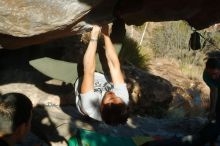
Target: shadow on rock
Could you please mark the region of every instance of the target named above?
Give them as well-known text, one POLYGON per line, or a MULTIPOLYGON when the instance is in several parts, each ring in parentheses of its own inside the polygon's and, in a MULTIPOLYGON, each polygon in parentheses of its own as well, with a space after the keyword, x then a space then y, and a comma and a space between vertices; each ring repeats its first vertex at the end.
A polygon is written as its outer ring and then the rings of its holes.
POLYGON ((45 105, 38 105, 34 108, 33 113, 32 126, 31 131, 41 139, 47 144, 50 146, 51 146, 51 143, 49 142, 61 142, 63 141, 67 143, 66 139, 63 136, 59 135, 59 131, 58 133, 57 129, 59 125, 55 125, 55 124, 50 117, 47 111, 44 106, 45 105))

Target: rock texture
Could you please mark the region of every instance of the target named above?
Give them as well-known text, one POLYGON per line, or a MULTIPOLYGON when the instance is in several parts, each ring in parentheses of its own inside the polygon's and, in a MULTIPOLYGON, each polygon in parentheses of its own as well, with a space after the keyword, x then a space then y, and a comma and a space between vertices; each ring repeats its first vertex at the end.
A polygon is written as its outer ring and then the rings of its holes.
POLYGON ((169 103, 168 115, 173 116, 185 116, 189 117, 197 115, 204 115, 204 114, 209 107, 209 89, 205 83, 201 80, 197 79, 191 79, 183 74, 180 69, 179 65, 174 61, 170 61, 166 59, 157 59, 151 61, 151 70, 150 72, 155 75, 162 77, 167 80, 172 84, 171 90, 172 98, 172 102, 169 103))
POLYGON ((114 17, 120 17, 128 24, 140 25, 147 21, 156 21, 185 20, 189 22, 189 24, 197 29, 202 29, 214 24, 220 22, 220 18, 218 17, 220 14, 220 1, 216 0, 211 1, 205 0, 196 0, 192 1, 188 0, 183 0, 179 1, 173 0, 169 0, 165 1, 161 0, 153 1, 155 0, 141 0, 137 1, 131 0, 110 0, 112 1, 104 0, 65 0, 61 1, 57 0, 0 0, 0 48, 5 48, 12 49, 43 43, 55 39, 80 33, 89 29, 93 23, 108 23, 112 21, 114 17))
MULTIPOLYGON (((81 2, 77 0, 65 0, 61 1, 57 0, 49 1, 51 0, 33 0, 29 1, 25 0, 0 0, 0 16, 1 24, 0 31, 2 34, 6 34, 19 37, 29 37, 43 33, 59 29, 62 29, 66 26, 72 24, 76 24, 72 29, 79 29, 73 31, 79 31, 86 28, 81 28, 76 22, 89 12, 93 6, 97 5, 98 0, 91 0, 89 5, 85 3, 81 2)), ((86 26, 85 24, 81 26, 86 26)))
POLYGON ((139 69, 134 66, 124 66, 125 73, 129 87, 130 91, 129 90, 130 96, 130 112, 135 115, 146 115, 146 114, 158 117, 164 116, 167 111, 169 107, 169 105, 173 98, 171 93, 172 89, 172 83, 171 83, 167 80, 158 76, 156 76, 147 72, 143 71, 139 69))

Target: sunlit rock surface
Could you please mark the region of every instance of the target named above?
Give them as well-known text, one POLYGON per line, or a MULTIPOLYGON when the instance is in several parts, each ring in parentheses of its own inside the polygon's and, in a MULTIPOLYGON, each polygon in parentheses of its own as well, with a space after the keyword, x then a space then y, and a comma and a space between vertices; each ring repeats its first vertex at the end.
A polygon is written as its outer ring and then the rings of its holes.
MULTIPOLYGON (((99 0, 90 0, 89 4, 75 0, 61 0, 63 1, 57 0, 0 0, 0 31, 2 34, 6 34, 19 37, 28 37, 55 30, 59 29, 63 29, 65 26, 76 23, 78 21, 90 11, 93 6, 97 5, 99 0)), ((77 29, 86 29, 84 28, 80 28, 78 24, 71 29, 77 29)))
POLYGON ((0 48, 14 49, 32 45, 39 44, 55 39, 73 35, 77 33, 81 33, 91 28, 91 24, 100 24, 112 22, 115 17, 120 17, 129 25, 140 25, 146 22, 152 21, 155 22, 177 20, 185 20, 193 27, 197 29, 203 29, 220 22, 220 8, 219 10, 220 1, 216 0, 211 1, 205 0, 193 0, 195 1, 185 0, 180 1, 170 0, 165 1, 161 0, 153 1, 155 0, 141 0, 137 1, 131 0, 87 0, 61 0, 63 1, 55 0, 0 0, 0 48))

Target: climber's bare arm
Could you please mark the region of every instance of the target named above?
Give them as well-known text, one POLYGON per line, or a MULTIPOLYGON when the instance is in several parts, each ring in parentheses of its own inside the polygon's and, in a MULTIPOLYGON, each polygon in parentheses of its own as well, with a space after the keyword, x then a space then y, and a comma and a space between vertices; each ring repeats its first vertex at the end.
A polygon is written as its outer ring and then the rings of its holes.
POLYGON ((102 33, 104 38, 105 46, 105 51, 108 64, 110 71, 111 76, 113 84, 119 84, 124 83, 124 78, 120 67, 120 63, 116 52, 111 40, 109 36, 109 29, 108 25, 104 25, 106 26, 102 26, 102 33))
POLYGON ((94 89, 93 85, 94 81, 94 75, 96 62, 95 64, 95 57, 97 48, 97 44, 98 36, 100 32, 100 27, 98 26, 94 26, 91 32, 91 36, 90 41, 84 56, 83 60, 84 72, 83 79, 81 87, 81 93, 85 93, 94 89))

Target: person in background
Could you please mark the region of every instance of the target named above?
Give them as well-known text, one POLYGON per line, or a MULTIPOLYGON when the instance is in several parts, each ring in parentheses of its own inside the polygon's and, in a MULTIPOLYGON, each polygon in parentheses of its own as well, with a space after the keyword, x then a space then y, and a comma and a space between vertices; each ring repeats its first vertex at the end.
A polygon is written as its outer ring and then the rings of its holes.
POLYGON ((103 121, 107 124, 112 125, 125 124, 127 120, 128 116, 128 110, 127 105, 128 107, 129 97, 128 92, 120 66, 120 63, 116 51, 112 42, 109 35, 109 29, 108 25, 104 25, 106 26, 102 26, 102 30, 99 26, 94 26, 91 32, 91 36, 89 44, 84 56, 83 61, 83 71, 84 71, 80 88, 80 94, 76 98, 78 99, 76 103, 78 109, 81 113, 99 121, 103 121), (103 74, 96 72, 96 61, 95 57, 97 48, 97 43, 100 31, 102 32, 103 39, 105 44, 104 49, 108 67, 110 72, 110 77, 108 77, 103 74))
POLYGON ((220 52, 212 52, 208 54, 208 56, 205 67, 203 75, 203 78, 206 84, 209 86, 210 90, 210 105, 209 118, 210 120, 214 120, 219 121, 220 117, 220 104, 219 106, 220 98, 219 100, 220 96, 220 52))
POLYGON ((18 93, 6 93, 8 94, 0 95, 0 146, 13 146, 17 143, 20 143, 24 138, 29 131, 31 126, 32 113, 32 109, 33 109, 32 103, 29 99, 29 98, 22 94, 18 93))
MULTIPOLYGON (((207 54, 207 60, 205 66, 205 68, 203 74, 203 79, 210 89, 210 108, 208 118, 210 122, 206 128, 206 132, 203 133, 208 133, 208 131, 212 131, 210 135, 211 135, 208 141, 210 141, 213 143, 217 138, 219 134, 220 130, 220 52, 218 51, 212 51, 207 54), (213 129, 214 130, 209 130, 209 129, 213 129)), ((207 138, 209 134, 205 134, 207 135, 206 138, 207 138)))

